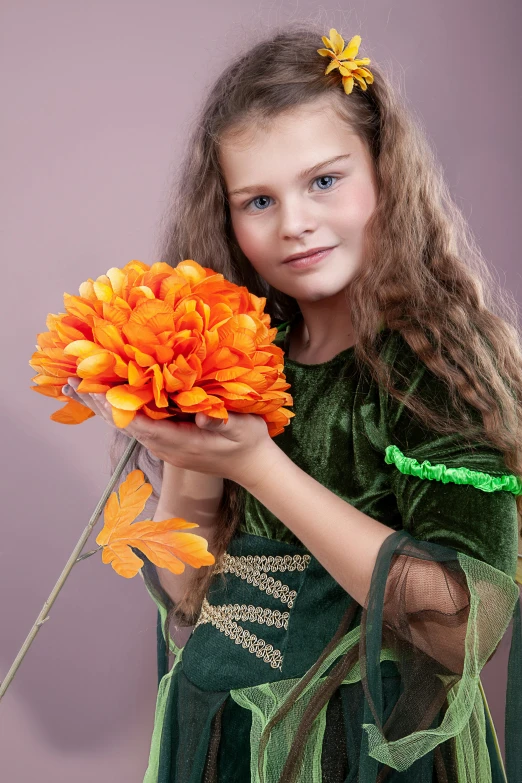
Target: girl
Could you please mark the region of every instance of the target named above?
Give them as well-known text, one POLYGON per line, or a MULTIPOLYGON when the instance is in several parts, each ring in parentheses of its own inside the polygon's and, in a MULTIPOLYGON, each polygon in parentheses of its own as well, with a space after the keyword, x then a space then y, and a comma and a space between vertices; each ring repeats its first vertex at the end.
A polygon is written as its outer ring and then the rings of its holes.
MULTIPOLYGON (((238 782, 481 783, 507 781, 480 677, 481 668, 491 658, 514 615, 507 711, 507 772, 509 783, 522 781, 521 743, 516 718, 522 718, 522 687, 514 668, 521 663, 521 626, 516 577, 522 485, 521 419, 522 356, 513 313, 499 310, 490 296, 492 281, 424 137, 381 71, 358 56, 359 36, 346 43, 337 32, 299 26, 282 31, 232 62, 212 87, 188 148, 161 259, 173 264, 190 257, 263 298, 285 355, 284 369, 296 413, 282 434, 271 440, 261 417, 231 413, 227 424, 197 414, 195 422, 153 421, 140 414, 125 431, 114 430, 113 467, 132 435, 142 444, 126 472, 140 466, 156 489, 154 520, 179 516, 199 523, 216 565, 174 575, 146 560, 141 573, 158 609, 159 691, 146 783, 238 782)), ((102 394, 81 398, 112 425, 110 410, 102 394)))

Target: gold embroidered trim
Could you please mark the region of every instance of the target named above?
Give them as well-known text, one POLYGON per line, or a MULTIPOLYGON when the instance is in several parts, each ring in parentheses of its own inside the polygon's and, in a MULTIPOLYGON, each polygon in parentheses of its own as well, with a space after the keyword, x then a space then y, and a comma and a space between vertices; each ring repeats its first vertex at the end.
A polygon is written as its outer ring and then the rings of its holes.
POLYGON ((200 615, 193 630, 203 623, 210 623, 245 649, 254 654, 272 667, 282 670, 283 655, 280 650, 274 647, 239 625, 235 620, 245 620, 288 628, 289 613, 270 610, 262 607, 242 604, 233 604, 212 606, 204 597, 200 615))
POLYGON ((225 566, 227 563, 236 564, 244 568, 255 569, 266 572, 271 571, 292 571, 296 570, 303 571, 310 564, 311 556, 307 554, 303 555, 268 556, 264 555, 235 556, 225 553, 222 561, 225 566))
POLYGON ((289 586, 269 576, 267 572, 290 571, 304 571, 311 561, 311 555, 259 556, 235 556, 224 553, 221 567, 217 566, 214 573, 231 573, 247 581, 266 593, 279 599, 291 609, 297 594, 295 590, 290 590, 289 586))

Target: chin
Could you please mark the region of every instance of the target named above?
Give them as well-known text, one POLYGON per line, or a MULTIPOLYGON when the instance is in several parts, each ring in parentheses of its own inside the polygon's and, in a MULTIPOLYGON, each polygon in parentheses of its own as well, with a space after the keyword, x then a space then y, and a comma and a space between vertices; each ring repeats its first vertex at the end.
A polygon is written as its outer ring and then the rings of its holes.
POLYGON ((343 279, 340 284, 338 279, 336 282, 316 276, 315 279, 303 280, 301 285, 296 285, 294 291, 287 292, 292 296, 308 301, 317 301, 335 297, 341 294, 350 284, 354 276, 343 279))

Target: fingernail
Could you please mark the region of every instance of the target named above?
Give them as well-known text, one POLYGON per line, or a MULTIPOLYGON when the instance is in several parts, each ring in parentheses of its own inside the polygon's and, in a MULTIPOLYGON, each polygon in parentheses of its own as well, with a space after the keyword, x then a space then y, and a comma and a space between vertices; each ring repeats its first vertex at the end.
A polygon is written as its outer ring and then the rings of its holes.
POLYGON ((64 385, 62 388, 62 393, 64 394, 68 394, 70 390, 70 386, 68 385, 64 385))

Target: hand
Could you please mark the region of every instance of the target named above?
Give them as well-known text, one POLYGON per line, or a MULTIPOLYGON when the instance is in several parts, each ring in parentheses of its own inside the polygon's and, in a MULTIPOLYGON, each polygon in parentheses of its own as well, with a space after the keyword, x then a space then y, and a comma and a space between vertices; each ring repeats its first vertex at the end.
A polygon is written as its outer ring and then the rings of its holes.
MULTIPOLYGON (((230 479, 244 486, 253 482, 266 465, 272 448, 277 448, 269 434, 267 425, 260 415, 228 412, 228 421, 213 419, 200 412, 196 414, 194 422, 178 421, 172 419, 154 420, 138 411, 132 422, 122 430, 137 440, 158 458, 175 467, 230 479)), ((112 418, 111 407, 104 394, 77 393, 76 389, 80 382, 78 378, 68 378, 69 384, 73 389, 72 393, 62 389, 63 393, 90 408, 111 426, 116 428, 112 418)))

